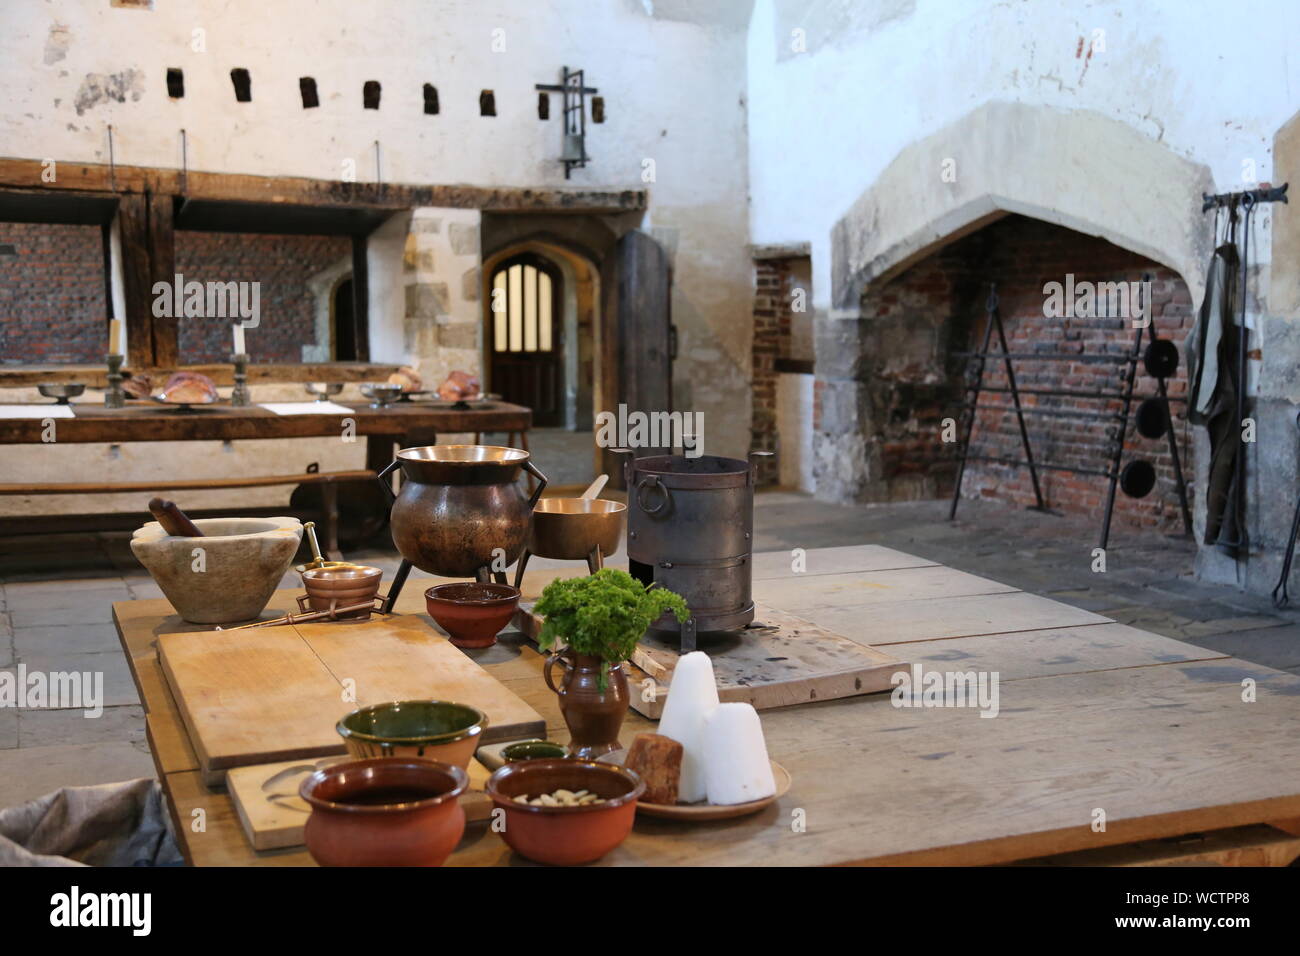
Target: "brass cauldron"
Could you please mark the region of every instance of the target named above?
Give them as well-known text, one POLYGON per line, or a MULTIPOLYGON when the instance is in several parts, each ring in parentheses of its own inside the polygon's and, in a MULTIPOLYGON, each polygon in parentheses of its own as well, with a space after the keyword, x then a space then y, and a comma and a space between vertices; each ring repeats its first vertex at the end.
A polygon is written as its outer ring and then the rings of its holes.
POLYGON ((527 547, 517 566, 515 587, 519 589, 529 558, 534 555, 559 560, 586 560, 591 574, 602 568, 604 559, 617 552, 622 536, 627 506, 620 502, 595 498, 548 498, 538 501, 533 513, 533 523, 527 547))

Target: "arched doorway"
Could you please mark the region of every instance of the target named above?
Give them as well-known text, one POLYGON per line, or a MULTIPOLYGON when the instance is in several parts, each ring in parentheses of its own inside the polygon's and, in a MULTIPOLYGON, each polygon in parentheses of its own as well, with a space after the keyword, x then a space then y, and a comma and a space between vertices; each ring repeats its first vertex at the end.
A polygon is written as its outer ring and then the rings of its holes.
POLYGON ((522 252, 499 263, 491 273, 489 307, 487 311, 485 336, 489 390, 502 396, 504 400, 532 408, 535 428, 564 425, 564 379, 562 311, 563 279, 560 268, 549 259, 531 252, 522 252))

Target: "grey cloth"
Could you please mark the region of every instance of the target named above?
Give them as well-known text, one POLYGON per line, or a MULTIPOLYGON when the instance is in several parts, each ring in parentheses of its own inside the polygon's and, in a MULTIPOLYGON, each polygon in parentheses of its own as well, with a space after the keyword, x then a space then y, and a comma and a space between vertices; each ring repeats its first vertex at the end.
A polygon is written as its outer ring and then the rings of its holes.
POLYGON ((158 782, 147 777, 130 781, 93 786, 64 788, 21 805, 0 810, 0 866, 122 866, 183 864, 183 860, 169 828, 167 808, 158 782))
POLYGON ((1236 482, 1244 479, 1239 470, 1244 409, 1238 409, 1238 342, 1247 332, 1237 321, 1239 257, 1235 244, 1228 242, 1215 249, 1207 273, 1206 292, 1196 325, 1187 341, 1189 376, 1189 420, 1208 429, 1211 453, 1206 492, 1207 511, 1204 542, 1234 555, 1245 546, 1245 525, 1237 510, 1236 482))

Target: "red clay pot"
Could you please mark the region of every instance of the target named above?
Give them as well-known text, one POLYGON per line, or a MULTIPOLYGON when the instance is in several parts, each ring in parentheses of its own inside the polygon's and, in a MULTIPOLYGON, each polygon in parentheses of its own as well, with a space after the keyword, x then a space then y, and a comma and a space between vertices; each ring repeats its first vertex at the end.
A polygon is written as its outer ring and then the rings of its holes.
POLYGON ((452 644, 464 648, 478 648, 490 646, 495 643, 497 634, 510 622, 518 605, 520 593, 516 587, 496 583, 454 582, 429 588, 425 593, 427 612, 448 634, 452 644))
POLYGON ((567 759, 557 760, 531 760, 505 764, 491 775, 485 789, 497 808, 504 810, 503 838, 514 851, 533 861, 555 865, 575 865, 596 861, 623 842, 633 827, 637 801, 644 790, 644 783, 634 772, 617 765, 567 759), (575 791, 585 789, 602 797, 605 803, 576 807, 548 807, 519 804, 513 798, 520 795, 536 796, 562 788, 575 791))
POLYGON ((441 866, 460 841, 465 827, 465 815, 457 799, 468 787, 468 777, 463 769, 434 761, 396 758, 376 758, 334 765, 309 776, 300 785, 300 796, 313 807, 305 828, 306 845, 314 860, 322 866, 441 866))

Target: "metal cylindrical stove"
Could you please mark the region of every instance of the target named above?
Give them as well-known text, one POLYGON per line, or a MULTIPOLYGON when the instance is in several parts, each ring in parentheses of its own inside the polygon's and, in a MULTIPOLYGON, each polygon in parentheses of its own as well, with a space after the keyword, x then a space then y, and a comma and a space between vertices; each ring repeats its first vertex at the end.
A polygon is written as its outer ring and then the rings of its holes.
POLYGON ((653 582, 683 596, 693 617, 682 626, 668 613, 652 626, 657 630, 681 633, 683 650, 694 650, 696 632, 728 632, 740 630, 754 619, 754 605, 751 597, 754 472, 749 461, 715 456, 688 457, 668 455, 629 459, 625 465, 628 494, 628 552, 630 573, 647 585, 653 582))

